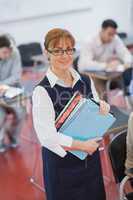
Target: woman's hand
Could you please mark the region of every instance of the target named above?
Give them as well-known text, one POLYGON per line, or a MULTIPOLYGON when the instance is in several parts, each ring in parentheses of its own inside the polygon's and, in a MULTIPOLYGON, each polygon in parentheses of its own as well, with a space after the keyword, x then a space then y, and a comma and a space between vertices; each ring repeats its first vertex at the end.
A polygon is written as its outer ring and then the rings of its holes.
POLYGON ((64 149, 68 151, 71 150, 78 150, 86 152, 90 154, 91 155, 97 150, 99 146, 99 142, 98 139, 94 139, 90 140, 84 141, 77 140, 73 140, 72 146, 70 147, 64 147, 64 149))
POLYGON ((102 100, 100 100, 100 109, 99 110, 100 114, 105 115, 109 113, 110 109, 110 105, 104 101, 102 100))
POLYGON ((91 139, 93 140, 88 140, 83 142, 83 146, 81 147, 83 147, 83 151, 84 151, 90 154, 91 155, 98 149, 99 145, 98 141, 96 140, 98 139, 91 139))

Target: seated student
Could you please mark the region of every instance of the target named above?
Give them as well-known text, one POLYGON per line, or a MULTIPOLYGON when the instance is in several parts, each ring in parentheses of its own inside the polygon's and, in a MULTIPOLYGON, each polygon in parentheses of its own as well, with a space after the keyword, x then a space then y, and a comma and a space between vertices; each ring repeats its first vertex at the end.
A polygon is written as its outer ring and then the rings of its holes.
POLYGON ((132 176, 133 178, 133 113, 131 113, 129 118, 128 125, 127 141, 127 156, 125 165, 126 169, 126 172, 127 174, 132 176), (129 172, 132 167, 132 173, 129 172))
MULTIPOLYGON (((79 71, 81 72, 85 70, 89 70, 89 67, 93 68, 98 68, 102 70, 105 70, 114 71, 120 68, 126 69, 130 67, 132 62, 132 57, 130 53, 123 43, 122 41, 117 34, 117 27, 118 27, 116 22, 110 19, 106 19, 108 20, 103 21, 101 28, 101 29, 96 35, 89 39, 89 41, 85 44, 81 50, 78 66, 79 71)), ((96 89, 100 96, 105 90, 105 81, 100 80, 95 78, 94 80, 96 89)))
MULTIPOLYGON (((13 44, 12 46, 12 42, 7 35, 0 35, 0 96, 2 96, 10 86, 16 86, 16 87, 20 86, 21 76, 22 71, 20 54, 19 53, 17 49, 13 44)), ((15 111, 17 115, 18 123, 17 122, 13 129, 13 126, 9 128, 10 135, 11 147, 15 147, 17 146, 17 142, 18 132, 20 132, 21 123, 23 118, 24 111, 23 107, 16 105, 17 104, 12 104, 12 107, 15 111)), ((4 141, 5 135, 3 131, 0 131, 0 152, 4 152, 6 150, 6 146, 4 143, 4 141)), ((3 116, 2 122, 5 118, 6 112, 4 109, 1 109, 1 118, 2 116, 3 116)))
MULTIPOLYGON (((35 88, 33 94, 33 121, 36 132, 42 147, 43 171, 47 200, 96 200, 106 200, 101 167, 100 158, 98 149, 99 143, 94 139, 85 141, 75 140, 68 136, 62 134, 57 131, 55 125, 55 120, 76 91, 77 91, 86 96, 92 96, 90 81, 88 77, 87 78, 75 71, 72 66, 75 42, 75 40, 71 33, 63 29, 57 28, 49 31, 46 36, 44 42, 45 52, 49 61, 49 68, 44 78, 35 88), (87 159, 83 160, 79 159, 69 152, 69 150, 80 150, 88 153, 87 159)), ((100 112, 106 115, 109 111, 109 105, 103 101, 100 101, 100 112)))

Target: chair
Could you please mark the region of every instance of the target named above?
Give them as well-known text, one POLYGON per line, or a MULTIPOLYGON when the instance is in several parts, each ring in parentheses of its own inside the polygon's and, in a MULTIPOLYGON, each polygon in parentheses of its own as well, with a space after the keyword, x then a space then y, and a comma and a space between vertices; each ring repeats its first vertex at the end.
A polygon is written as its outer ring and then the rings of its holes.
POLYGON ((127 130, 124 130, 122 131, 114 137, 109 145, 108 149, 109 155, 111 162, 114 175, 116 182, 120 184, 120 188, 119 192, 120 196, 120 200, 124 200, 128 199, 130 200, 130 196, 133 195, 133 193, 125 194, 124 193, 124 187, 127 181, 131 179, 131 177, 125 175, 125 169, 126 151, 126 140, 127 130))
POLYGON ((132 83, 133 75, 133 68, 128 68, 130 69, 127 69, 124 71, 122 76, 123 78, 124 86, 124 90, 123 88, 124 92, 124 96, 126 101, 126 103, 129 109, 132 109, 133 107, 133 97, 130 90, 132 90, 130 88, 132 83))
POLYGON ((126 95, 128 96, 129 94, 130 96, 129 91, 129 86, 132 79, 132 75, 133 71, 132 73, 133 69, 131 68, 129 68, 124 71, 122 77, 123 75, 123 80, 125 88, 124 87, 125 91, 124 90, 125 94, 126 95))
POLYGON ((126 39, 128 35, 127 34, 126 32, 120 32, 116 34, 122 39, 126 39))
POLYGON ((19 45, 18 47, 21 57, 22 62, 22 66, 25 67, 33 66, 34 65, 34 61, 32 60, 32 56, 39 55, 41 55, 43 53, 42 50, 40 43, 34 42, 33 43, 23 44, 19 45))

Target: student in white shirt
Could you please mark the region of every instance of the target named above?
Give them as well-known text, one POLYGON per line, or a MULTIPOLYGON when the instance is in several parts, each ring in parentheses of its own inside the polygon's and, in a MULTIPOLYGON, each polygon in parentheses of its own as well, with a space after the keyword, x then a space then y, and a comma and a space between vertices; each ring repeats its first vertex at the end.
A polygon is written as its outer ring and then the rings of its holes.
MULTIPOLYGON (((84 200, 88 199, 92 200, 96 200, 100 199, 105 200, 105 194, 101 169, 99 153, 97 149, 99 145, 96 140, 90 140, 86 141, 74 140, 71 136, 66 136, 58 132, 55 126, 55 120, 76 91, 92 96, 90 84, 90 80, 84 76, 80 76, 72 67, 75 41, 71 33, 66 30, 57 28, 58 29, 53 29, 47 33, 44 44, 46 53, 49 61, 49 68, 44 78, 33 91, 33 121, 36 132, 42 147, 43 171, 47 200, 84 200), (71 154, 68 150, 81 150, 89 153, 87 159, 82 161, 71 154)), ((100 112, 106 115, 109 111, 109 105, 102 101, 100 101, 100 112)))
MULTIPOLYGON (((21 79, 22 71, 21 60, 20 55, 17 48, 16 47, 12 42, 11 37, 10 39, 8 35, 0 35, 0 96, 3 97, 4 93, 8 90, 10 86, 20 87, 21 85, 21 79)), ((12 123, 5 123, 10 120, 6 120, 8 114, 7 113, 7 109, 0 106, 0 110, 1 120, 0 124, 2 124, 0 127, 0 153, 2 153, 9 149, 9 147, 17 148, 18 144, 19 135, 22 126, 25 113, 25 111, 24 107, 20 105, 18 101, 16 101, 10 105, 6 107, 11 107, 14 112, 12 111, 11 113, 13 118, 12 123), (9 142, 8 146, 5 142, 5 139, 8 135, 9 142)))
MULTIPOLYGON (((87 70, 89 70, 89 67, 94 68, 98 68, 101 70, 105 70, 114 71, 118 69, 119 67, 125 69, 131 67, 132 59, 132 57, 130 53, 123 43, 122 41, 117 34, 117 28, 118 26, 116 22, 110 19, 106 20, 102 23, 101 30, 94 36, 90 38, 88 42, 84 44, 82 49, 81 49, 79 61, 78 66, 79 71, 81 72, 87 70)), ((94 79, 95 85, 98 92, 101 97, 102 95, 101 93, 105 91, 105 82, 98 79, 94 79)))

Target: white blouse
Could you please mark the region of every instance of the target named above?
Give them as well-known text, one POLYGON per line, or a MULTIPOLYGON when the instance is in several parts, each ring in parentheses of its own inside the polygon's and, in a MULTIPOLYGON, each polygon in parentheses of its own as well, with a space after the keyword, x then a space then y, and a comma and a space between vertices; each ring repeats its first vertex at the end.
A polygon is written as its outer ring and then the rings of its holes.
MULTIPOLYGON (((64 157, 67 153, 63 148, 62 146, 71 147, 73 139, 69 136, 64 135, 58 132, 57 131, 55 125, 55 113, 53 104, 51 98, 50 98, 48 93, 45 88, 41 86, 38 86, 34 89, 32 99, 33 105, 32 110, 33 118, 33 122, 36 133, 41 144, 43 146, 47 148, 58 155, 62 157, 64 157)), ((58 78, 49 68, 46 74, 52 88, 56 84, 66 87, 66 85, 60 80, 58 78)), ((73 83, 73 87, 80 78, 80 75, 72 68, 70 70, 74 80, 73 83)), ((96 90, 95 90, 93 82, 92 83, 92 92, 95 99, 98 100, 96 90)))

